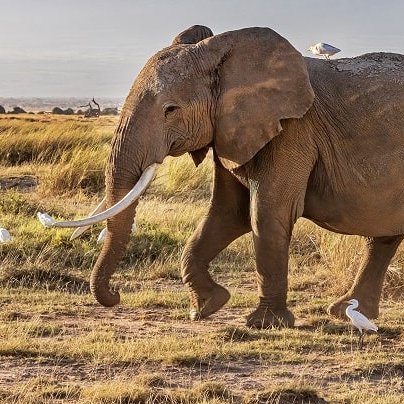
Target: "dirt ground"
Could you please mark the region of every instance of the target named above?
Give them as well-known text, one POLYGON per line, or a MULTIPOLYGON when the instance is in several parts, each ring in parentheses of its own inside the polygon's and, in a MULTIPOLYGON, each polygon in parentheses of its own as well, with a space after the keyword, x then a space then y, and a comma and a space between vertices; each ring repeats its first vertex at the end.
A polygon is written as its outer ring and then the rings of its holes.
MULTIPOLYGON (((362 354, 355 345, 356 339, 335 350, 324 347, 320 348, 313 341, 313 348, 307 348, 307 359, 275 360, 262 351, 262 354, 221 355, 215 351, 203 357, 184 358, 180 356, 173 360, 155 360, 151 351, 150 359, 121 361, 107 360, 89 361, 85 356, 81 359, 60 355, 53 358, 45 352, 36 354, 14 351, 12 355, 1 355, 0 360, 0 390, 24 384, 35 378, 49 377, 64 385, 74 385, 83 388, 94 384, 116 382, 133 383, 134 377, 153 374, 161 376, 162 386, 153 387, 156 391, 160 389, 190 389, 198 383, 215 382, 225 386, 234 396, 229 402, 242 402, 234 398, 266 390, 268 386, 297 384, 314 386, 319 396, 305 399, 297 393, 293 396, 295 401, 278 401, 283 402, 330 402, 330 391, 338 392, 342 387, 356 389, 364 388, 382 394, 390 389, 395 382, 397 394, 403 388, 404 362, 388 365, 376 362, 370 367, 363 367, 358 360, 362 354)), ((34 317, 36 324, 49 325, 62 331, 54 335, 40 334, 41 346, 46 346, 46 341, 78 338, 97 329, 113 330, 115 341, 151 341, 171 335, 180 340, 186 338, 190 340, 206 335, 219 335, 228 342, 232 340, 238 343, 254 344, 270 337, 271 331, 251 331, 244 327, 244 318, 252 308, 226 307, 210 319, 195 323, 190 322, 182 312, 176 319, 169 307, 134 308, 123 305, 112 309, 102 308, 93 303, 84 304, 83 313, 56 312, 28 313, 12 312, 7 319, 18 322, 30 321, 34 317)), ((363 350, 363 355, 371 357, 383 351, 395 350, 404 352, 404 332, 396 329, 382 328, 379 337, 368 339, 363 350)), ((321 332, 333 337, 343 334, 349 339, 349 327, 345 324, 334 321, 324 325, 321 332)), ((299 337, 299 331, 315 334, 319 328, 303 318, 296 322, 296 338, 304 338, 303 334, 299 337)), ((292 339, 282 348, 303 354, 292 339)), ((288 338, 287 334, 277 334, 276 338, 288 338)), ((256 402, 279 402, 270 400, 256 402)), ((178 290, 179 283, 174 291, 178 290)))

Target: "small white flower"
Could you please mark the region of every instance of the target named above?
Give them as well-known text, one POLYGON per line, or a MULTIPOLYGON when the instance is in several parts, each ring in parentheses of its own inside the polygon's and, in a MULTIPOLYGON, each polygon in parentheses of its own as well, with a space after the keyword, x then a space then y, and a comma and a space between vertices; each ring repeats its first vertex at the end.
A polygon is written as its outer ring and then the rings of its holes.
POLYGON ((12 240, 12 238, 9 232, 4 228, 0 228, 0 242, 3 243, 7 242, 12 240))
POLYGON ((44 227, 48 228, 52 226, 55 222, 55 221, 51 216, 46 213, 44 213, 38 212, 37 215, 38 219, 44 227))

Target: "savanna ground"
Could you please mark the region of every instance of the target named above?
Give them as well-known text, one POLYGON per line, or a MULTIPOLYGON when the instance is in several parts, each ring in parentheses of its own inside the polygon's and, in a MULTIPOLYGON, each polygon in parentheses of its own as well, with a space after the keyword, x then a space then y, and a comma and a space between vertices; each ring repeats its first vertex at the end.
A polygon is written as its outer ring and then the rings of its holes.
POLYGON ((244 326, 244 318, 257 304, 254 274, 254 255, 250 237, 246 236, 236 241, 213 262, 211 270, 215 278, 233 292, 230 303, 210 319, 194 324, 188 320, 188 298, 179 276, 179 259, 183 245, 208 207, 212 161, 206 161, 197 170, 188 156, 167 160, 161 168, 154 183, 139 205, 136 232, 132 237, 126 256, 113 282, 121 290, 122 304, 112 309, 100 307, 90 295, 88 282, 90 269, 101 247, 95 243, 102 224, 78 240, 69 242, 70 230, 45 230, 36 219, 36 211, 45 211, 59 218, 81 217, 91 211, 103 194, 103 168, 116 118, 89 119, 48 116, 21 115, 0 117, 0 225, 11 232, 13 241, 0 245, 0 401, 19 403, 85 402, 96 403, 404 403, 404 320, 403 316, 404 284, 404 245, 400 248, 388 271, 378 323, 380 333, 366 337, 364 349, 359 351, 348 323, 327 316, 326 307, 349 286, 363 256, 363 242, 359 237, 335 235, 304 220, 297 222, 290 250, 290 281, 289 304, 298 319, 295 329, 250 330, 244 326))

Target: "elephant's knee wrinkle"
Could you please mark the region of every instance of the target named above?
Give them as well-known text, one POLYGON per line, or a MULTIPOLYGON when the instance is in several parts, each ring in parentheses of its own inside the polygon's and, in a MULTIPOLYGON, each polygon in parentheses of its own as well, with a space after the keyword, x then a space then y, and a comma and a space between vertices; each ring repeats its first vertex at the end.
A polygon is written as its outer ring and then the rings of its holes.
POLYGON ((208 272, 208 265, 203 265, 196 262, 193 258, 188 256, 181 260, 181 271, 182 279, 183 283, 193 288, 205 287, 212 284, 212 280, 208 272))

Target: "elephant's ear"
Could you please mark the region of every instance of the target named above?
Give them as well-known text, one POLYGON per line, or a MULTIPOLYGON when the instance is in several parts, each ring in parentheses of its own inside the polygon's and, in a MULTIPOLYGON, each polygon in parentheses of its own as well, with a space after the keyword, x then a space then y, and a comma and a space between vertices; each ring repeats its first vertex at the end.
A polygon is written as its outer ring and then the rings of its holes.
POLYGON ((205 26, 201 25, 194 25, 183 31, 176 36, 173 41, 171 45, 184 44, 195 44, 209 37, 213 36, 213 33, 211 29, 205 26))
POLYGON ((203 57, 211 63, 210 71, 216 74, 218 82, 218 97, 216 111, 214 141, 216 152, 226 168, 233 169, 245 164, 267 143, 281 132, 281 119, 302 117, 312 105, 314 97, 305 62, 300 53, 286 40, 275 32, 267 28, 249 28, 213 36, 197 45, 203 57))
MULTIPOLYGON (((173 41, 171 45, 186 44, 195 44, 214 35, 211 29, 205 26, 201 25, 194 25, 183 31, 176 36, 173 41)), ((210 147, 203 147, 203 148, 193 151, 189 153, 193 160, 196 167, 201 164, 205 157, 210 147)))

